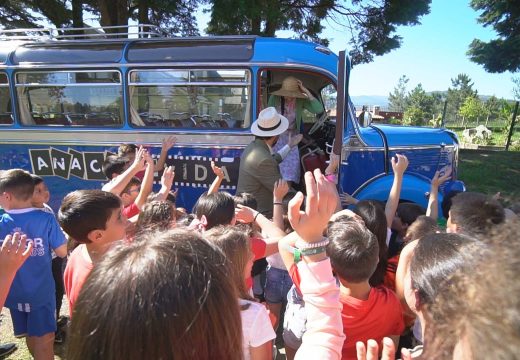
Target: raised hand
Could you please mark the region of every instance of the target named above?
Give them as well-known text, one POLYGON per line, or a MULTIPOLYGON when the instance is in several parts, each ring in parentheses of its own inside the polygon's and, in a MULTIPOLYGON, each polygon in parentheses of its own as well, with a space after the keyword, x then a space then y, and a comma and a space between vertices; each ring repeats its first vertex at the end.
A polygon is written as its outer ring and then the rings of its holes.
POLYGON ((434 186, 437 188, 449 179, 451 175, 451 169, 450 167, 441 177, 440 175, 440 171, 436 171, 435 175, 434 176, 431 181, 432 188, 434 186))
POLYGON ((161 150, 166 152, 172 148, 175 144, 177 142, 177 138, 173 136, 169 136, 169 137, 163 139, 162 142, 162 146, 161 150))
MULTIPOLYGON (((371 339, 367 341, 366 348, 364 343, 360 341, 356 342, 357 360, 375 360, 379 359, 379 344, 375 340, 371 339)), ((394 342, 390 338, 386 337, 383 340, 383 347, 382 351, 381 360, 394 360, 396 351, 394 342)))
POLYGON ((257 213, 258 212, 254 210, 246 206, 245 206, 238 204, 236 210, 235 208, 235 213, 236 221, 242 223, 248 224, 253 222, 257 213))
POLYGON ((274 202, 281 202, 287 194, 289 190, 289 186, 287 182, 282 179, 280 179, 275 182, 273 192, 273 196, 274 202))
POLYGON ((145 169, 146 164, 145 155, 147 153, 146 149, 143 148, 143 146, 140 146, 136 153, 133 164, 131 166, 138 172, 145 169))
POLYGON ((396 154, 395 156, 391 158, 391 163, 394 173, 402 175, 406 170, 409 164, 409 162, 406 156, 404 155, 396 154))
POLYGON ((337 200, 335 192, 335 185, 326 180, 320 169, 316 169, 313 173, 309 172, 305 173, 305 179, 307 196, 305 200, 305 211, 301 211, 300 208, 304 200, 303 194, 299 191, 289 203, 288 217, 293 228, 300 238, 307 242, 316 242, 320 241, 324 230, 337 205, 337 200))
POLYGON ((166 167, 162 175, 161 180, 161 185, 167 188, 168 190, 171 189, 173 182, 175 174, 174 170, 172 166, 167 166, 169 167, 166 167))
POLYGON ((223 179, 224 179, 225 175, 222 169, 222 168, 217 166, 214 161, 211 161, 211 167, 213 172, 218 178, 223 179))
POLYGON ((5 275, 10 275, 14 274, 31 254, 33 246, 32 242, 27 242, 27 236, 17 232, 12 235, 6 235, 6 236, 0 249, 0 274, 5 275))

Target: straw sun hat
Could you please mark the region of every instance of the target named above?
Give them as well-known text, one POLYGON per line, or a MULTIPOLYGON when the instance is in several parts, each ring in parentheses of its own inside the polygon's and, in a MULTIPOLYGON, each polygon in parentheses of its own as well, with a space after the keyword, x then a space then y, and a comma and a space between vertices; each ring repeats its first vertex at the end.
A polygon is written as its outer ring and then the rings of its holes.
POLYGON ((294 77, 290 76, 284 79, 282 83, 281 89, 270 93, 273 95, 285 97, 300 98, 308 98, 300 89, 298 85, 298 79, 294 77))
POLYGON ((279 135, 283 133, 288 129, 289 123, 288 119, 278 113, 274 107, 268 107, 260 112, 257 120, 252 124, 251 129, 252 134, 262 137, 270 137, 279 135))

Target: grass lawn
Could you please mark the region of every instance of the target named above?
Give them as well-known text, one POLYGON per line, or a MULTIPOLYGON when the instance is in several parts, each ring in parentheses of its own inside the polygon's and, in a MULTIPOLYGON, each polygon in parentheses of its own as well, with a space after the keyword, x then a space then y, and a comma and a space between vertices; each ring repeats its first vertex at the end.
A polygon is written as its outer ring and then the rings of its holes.
POLYGON ((520 152, 516 151, 507 152, 501 151, 461 150, 459 161, 459 179, 465 182, 468 190, 490 194, 501 193, 501 199, 506 206, 516 202, 520 202, 520 152))

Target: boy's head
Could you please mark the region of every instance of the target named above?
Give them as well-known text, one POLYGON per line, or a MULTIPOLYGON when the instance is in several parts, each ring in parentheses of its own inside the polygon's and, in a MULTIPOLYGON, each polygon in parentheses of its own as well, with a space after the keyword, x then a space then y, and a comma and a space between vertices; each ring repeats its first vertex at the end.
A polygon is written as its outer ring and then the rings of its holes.
POLYGON ((43 208, 45 204, 49 202, 50 197, 50 193, 43 179, 39 176, 31 174, 34 182, 34 190, 32 198, 32 206, 39 208, 43 208))
POLYGON ((133 203, 139 194, 139 193, 141 189, 141 181, 136 177, 132 177, 129 182, 120 195, 124 206, 127 206, 133 203))
POLYGON ((361 283, 369 280, 375 270, 378 263, 379 252, 377 239, 374 234, 367 229, 363 224, 355 220, 349 219, 334 222, 329 225, 327 229, 327 236, 330 242, 327 247, 327 253, 330 258, 332 267, 341 280, 351 283, 361 283))
POLYGON ((447 231, 455 233, 463 232, 472 235, 481 235, 487 233, 495 226, 504 222, 505 218, 504 210, 500 203, 495 199, 484 194, 473 192, 458 193, 452 200, 452 203, 447 224, 447 231))
POLYGON ((396 213, 391 228, 396 231, 400 232, 403 237, 406 233, 406 229, 416 220, 418 216, 426 214, 426 210, 421 206, 417 204, 413 203, 400 203, 397 208, 396 213))
POLYGON ((429 234, 437 232, 438 228, 437 223, 434 218, 424 215, 420 215, 407 229, 405 239, 408 242, 420 239, 425 236, 429 234))
POLYGON ((73 239, 81 243, 109 243, 124 238, 127 221, 121 213, 121 202, 120 198, 111 193, 100 190, 79 190, 70 193, 65 197, 58 213, 58 221, 65 232, 73 239))
POLYGON ((124 172, 129 162, 128 158, 115 155, 111 154, 106 156, 102 168, 103 172, 108 179, 110 180, 124 172))
POLYGON ((3 171, 0 175, 0 206, 7 210, 11 209, 17 204, 21 202, 27 202, 31 200, 34 192, 34 182, 31 174, 21 169, 10 169, 12 170, 3 171))
POLYGON ((206 231, 217 225, 234 225, 235 221, 235 206, 233 196, 226 192, 218 192, 215 193, 204 195, 199 198, 196 205, 196 215, 198 219, 202 221, 204 217, 206 231))

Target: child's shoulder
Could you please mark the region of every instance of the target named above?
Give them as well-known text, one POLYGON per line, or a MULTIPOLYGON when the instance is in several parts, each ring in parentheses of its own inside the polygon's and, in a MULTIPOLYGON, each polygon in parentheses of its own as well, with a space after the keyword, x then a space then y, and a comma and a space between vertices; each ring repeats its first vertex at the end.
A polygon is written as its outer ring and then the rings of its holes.
POLYGON ((397 296, 394 291, 385 286, 378 286, 373 288, 372 288, 370 296, 375 303, 382 304, 386 304, 390 306, 396 305, 400 306, 400 302, 397 296))

